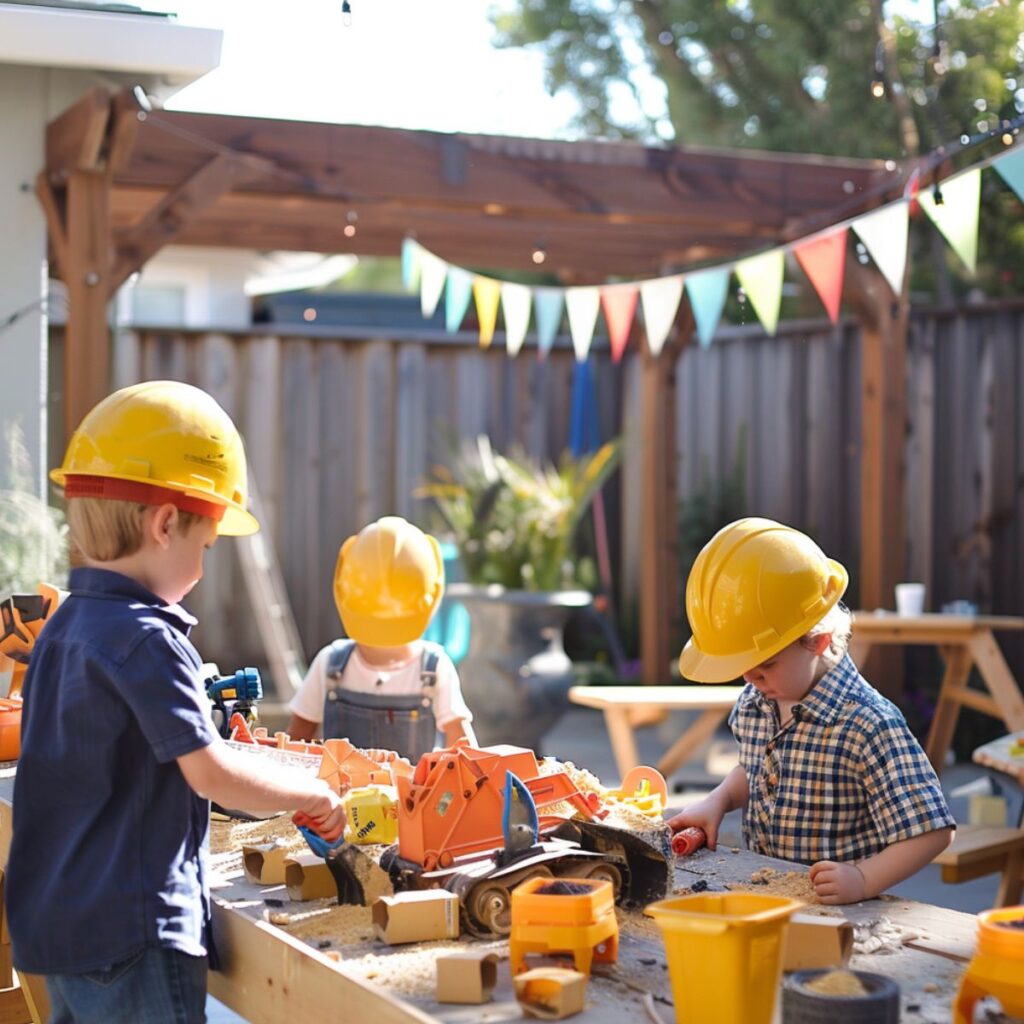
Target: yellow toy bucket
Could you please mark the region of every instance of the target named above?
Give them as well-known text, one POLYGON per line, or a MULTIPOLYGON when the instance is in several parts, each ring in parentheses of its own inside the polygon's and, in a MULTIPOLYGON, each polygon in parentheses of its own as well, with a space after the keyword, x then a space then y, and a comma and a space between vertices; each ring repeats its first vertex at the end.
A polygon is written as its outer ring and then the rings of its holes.
POLYGON ((1005 1014, 1016 1018, 1024 1016, 1024 905, 986 911, 978 915, 978 938, 977 949, 962 980, 954 1007, 954 1024, 965 1024, 974 1020, 974 1005, 985 996, 993 996, 999 1001, 1005 1014))
POLYGON ((797 900, 758 894, 737 892, 726 894, 701 894, 660 901, 645 907, 645 914, 654 918, 663 934, 674 1001, 677 1024, 771 1024, 781 972, 783 941, 789 916, 804 905, 797 900))

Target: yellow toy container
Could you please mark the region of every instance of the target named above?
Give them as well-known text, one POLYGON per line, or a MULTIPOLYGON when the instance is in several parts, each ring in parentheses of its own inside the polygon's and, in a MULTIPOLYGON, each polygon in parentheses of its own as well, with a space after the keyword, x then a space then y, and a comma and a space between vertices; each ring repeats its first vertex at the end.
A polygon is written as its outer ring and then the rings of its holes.
POLYGON ((529 953, 567 952, 573 955, 576 971, 589 976, 592 962, 614 963, 617 958, 619 929, 614 906, 614 890, 611 882, 599 879, 534 877, 522 882, 511 892, 511 931, 509 943, 511 973, 515 975, 526 970, 525 956, 529 953))
POLYGON ((345 838, 348 842, 359 845, 390 844, 397 841, 398 829, 397 792, 391 787, 374 787, 350 789, 343 802, 347 818, 345 838))
POLYGON ((954 1007, 954 1024, 968 1024, 974 1020, 975 1004, 984 996, 991 996, 999 1001, 1005 1014, 1017 1018, 1024 1018, 1024 905, 992 910, 978 914, 978 947, 962 980, 954 1007), (1006 922, 1020 922, 1016 927, 1006 922))
POLYGON ((701 894, 659 901, 645 908, 645 914, 654 918, 661 930, 665 944, 677 1024, 771 1024, 781 973, 783 943, 789 916, 804 905, 797 900, 758 894, 737 892, 726 894, 701 894))

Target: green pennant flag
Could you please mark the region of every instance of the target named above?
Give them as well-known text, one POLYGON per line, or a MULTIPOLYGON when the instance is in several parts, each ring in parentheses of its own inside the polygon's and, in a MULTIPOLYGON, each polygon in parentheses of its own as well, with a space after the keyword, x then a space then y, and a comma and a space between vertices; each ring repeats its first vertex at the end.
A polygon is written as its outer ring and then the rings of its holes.
POLYGON ((768 336, 774 336, 777 330, 784 272, 784 250, 776 249, 738 262, 735 267, 735 273, 768 336))
POLYGON ((946 239, 949 244, 972 273, 976 272, 977 256, 981 169, 976 168, 939 183, 939 190, 942 197, 941 204, 936 202, 933 189, 923 190, 917 196, 918 203, 946 239))

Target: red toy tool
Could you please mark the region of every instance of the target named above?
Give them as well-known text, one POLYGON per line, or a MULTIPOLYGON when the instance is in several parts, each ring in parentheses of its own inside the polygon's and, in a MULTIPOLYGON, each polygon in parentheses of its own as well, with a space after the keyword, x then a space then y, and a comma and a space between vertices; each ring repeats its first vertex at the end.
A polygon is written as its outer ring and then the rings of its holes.
POLYGON ((706 835, 703 829, 695 826, 691 826, 681 830, 673 836, 671 845, 673 853, 677 856, 688 856, 705 845, 706 841, 706 835))

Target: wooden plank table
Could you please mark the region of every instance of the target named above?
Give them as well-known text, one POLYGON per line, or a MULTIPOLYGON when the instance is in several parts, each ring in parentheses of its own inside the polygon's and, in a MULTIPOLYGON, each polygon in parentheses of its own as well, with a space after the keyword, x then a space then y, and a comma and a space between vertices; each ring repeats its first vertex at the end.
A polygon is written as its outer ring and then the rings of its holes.
POLYGON ((632 714, 637 709, 665 711, 674 710, 701 711, 699 717, 686 729, 661 758, 656 766, 663 775, 669 776, 692 755, 703 742, 711 737, 734 705, 742 687, 734 685, 638 686, 577 686, 570 689, 569 698, 574 703, 603 711, 616 764, 621 778, 631 768, 639 763, 632 714))
MULTIPOLYGON (((265 919, 267 897, 283 897, 282 888, 257 888, 243 880, 239 855, 222 855, 216 868, 225 876, 214 892, 214 926, 225 969, 210 974, 210 993, 254 1024, 278 1024, 283 1020, 332 1020, 339 1016, 372 1019, 377 1024, 485 1024, 521 1018, 521 1012, 513 997, 508 969, 502 965, 494 1002, 481 1006, 440 1005, 434 999, 430 978, 417 990, 406 985, 399 994, 383 977, 389 960, 400 969, 389 974, 395 978, 410 958, 428 956, 447 947, 440 943, 403 947, 340 948, 346 959, 339 963, 265 919)), ((963 967, 974 949, 975 917, 890 896, 843 908, 816 908, 818 912, 845 917, 865 930, 851 962, 853 967, 883 973, 900 982, 904 1024, 945 1024, 963 967), (891 938, 882 947, 869 951, 873 926, 881 925, 891 938)), ((589 983, 587 1009, 575 1018, 582 1024, 614 1024, 649 1021, 642 998, 650 992, 665 1024, 672 1021, 671 994, 663 944, 652 922, 635 912, 620 912, 621 937, 618 964, 596 967, 589 983)), ((704 850, 676 864, 675 889, 688 889, 700 880, 716 891, 736 883, 750 883, 750 874, 767 866, 782 872, 806 870, 791 863, 721 848, 714 853, 704 850)), ((0 859, 6 864, 13 780, 0 778, 0 859)), ((505 963, 508 951, 504 942, 463 939, 457 945, 481 944, 496 947, 505 963)), ((287 904, 284 909, 293 911, 324 903, 287 904)))
POLYGON ((1010 670, 994 636, 995 631, 1024 631, 1024 617, 925 614, 918 616, 855 612, 850 655, 859 666, 874 645, 932 645, 938 648, 945 662, 945 669, 935 713, 925 747, 926 753, 937 772, 941 771, 954 734, 961 707, 968 706, 1004 721, 1010 730, 1024 730, 1024 695, 1010 670), (988 692, 967 688, 971 667, 976 667, 988 692))

